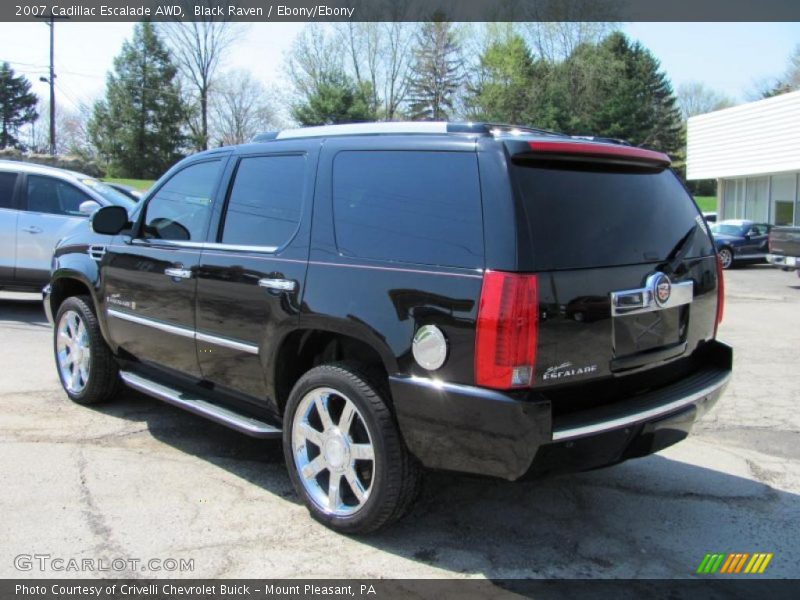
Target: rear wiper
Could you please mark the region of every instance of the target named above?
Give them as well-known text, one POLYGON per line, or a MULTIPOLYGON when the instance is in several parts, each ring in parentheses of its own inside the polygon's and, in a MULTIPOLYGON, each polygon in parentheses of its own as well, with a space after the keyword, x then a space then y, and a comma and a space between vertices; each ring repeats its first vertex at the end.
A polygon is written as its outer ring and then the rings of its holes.
POLYGON ((681 238, 666 257, 666 261, 670 261, 670 267, 673 272, 676 270, 680 262, 684 257, 691 245, 690 243, 694 238, 694 236, 699 226, 698 224, 694 224, 690 230, 683 236, 681 238))

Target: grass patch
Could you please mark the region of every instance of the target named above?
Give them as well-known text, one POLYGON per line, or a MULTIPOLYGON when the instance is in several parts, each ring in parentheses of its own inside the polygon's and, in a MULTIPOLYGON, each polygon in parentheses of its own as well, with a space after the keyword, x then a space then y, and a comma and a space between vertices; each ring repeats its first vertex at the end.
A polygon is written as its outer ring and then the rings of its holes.
POLYGON ((155 180, 128 179, 122 178, 103 178, 103 181, 122 184, 130 186, 138 190, 142 191, 146 190, 152 186, 155 180))
POLYGON ((695 199, 698 205, 702 212, 716 212, 716 205, 717 201, 716 196, 695 196, 695 199))

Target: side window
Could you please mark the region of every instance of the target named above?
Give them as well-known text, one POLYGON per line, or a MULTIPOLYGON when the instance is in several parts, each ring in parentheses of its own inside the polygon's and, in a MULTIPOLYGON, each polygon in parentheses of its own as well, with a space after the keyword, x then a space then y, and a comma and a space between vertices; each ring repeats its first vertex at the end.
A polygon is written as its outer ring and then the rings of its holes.
POLYGON ((14 203, 14 193, 17 177, 17 173, 4 172, 0 172, 0 208, 12 209, 15 208, 14 203))
POLYGON ((343 254, 366 258, 476 268, 483 265, 483 245, 482 218, 477 158, 474 153, 421 151, 344 151, 335 156, 333 168, 333 195, 335 234, 338 248, 343 254))
POLYGON ((228 201, 221 242, 228 244, 279 247, 289 241, 297 229, 300 220, 305 179, 306 158, 301 155, 247 157, 240 160, 228 201))
POLYGON ((221 164, 220 159, 193 164, 183 169, 171 177, 155 194, 147 203, 142 234, 146 239, 158 239, 188 241, 200 241, 204 239, 207 224, 211 209, 212 197, 220 172, 221 164))
POLYGON ((66 182, 52 177, 32 175, 27 175, 27 211, 69 216, 82 216, 79 210, 80 204, 89 199, 89 196, 74 186, 66 182))

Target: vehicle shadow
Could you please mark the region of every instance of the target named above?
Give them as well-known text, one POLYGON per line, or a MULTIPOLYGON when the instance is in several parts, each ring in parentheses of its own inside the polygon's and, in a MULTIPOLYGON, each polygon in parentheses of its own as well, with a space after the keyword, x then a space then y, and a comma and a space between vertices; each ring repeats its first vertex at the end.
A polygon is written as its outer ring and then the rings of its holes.
POLYGON ((0 321, 12 321, 24 323, 36 326, 49 327, 43 307, 41 298, 31 294, 14 294, 7 292, 0 292, 0 321))
MULTIPOLYGON (((800 497, 756 480, 755 475, 768 479, 771 475, 763 466, 752 466, 752 479, 655 455, 606 469, 531 481, 511 482, 446 473, 428 472, 419 501, 404 519, 380 532, 355 538, 361 544, 448 572, 478 575, 492 579, 556 577, 666 578, 691 576, 707 552, 775 552, 770 577, 797 577, 800 547, 793 534, 800 515, 800 497)), ((128 389, 112 404, 94 408, 102 413, 145 423, 150 434, 161 442, 221 468, 271 494, 299 504, 286 472, 280 441, 252 439, 128 389)), ((747 463, 740 459, 733 464, 746 471, 747 463)))
POLYGON ((298 502, 291 490, 291 484, 285 469, 281 440, 259 439, 249 437, 128 388, 124 386, 111 403, 86 407, 103 414, 143 424, 155 439, 180 451, 194 456, 227 470, 237 476, 261 488, 298 502))

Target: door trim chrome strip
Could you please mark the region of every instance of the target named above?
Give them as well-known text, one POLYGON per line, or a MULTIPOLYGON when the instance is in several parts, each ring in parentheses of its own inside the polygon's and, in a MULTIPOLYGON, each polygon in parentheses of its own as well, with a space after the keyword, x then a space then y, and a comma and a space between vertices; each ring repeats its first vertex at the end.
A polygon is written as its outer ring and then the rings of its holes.
POLYGON ((155 320, 112 309, 107 309, 107 315, 144 326, 151 327, 169 333, 183 337, 191 338, 196 340, 256 355, 259 355, 259 346, 226 338, 216 336, 196 331, 191 329, 165 323, 155 320))
POLYGON ((195 332, 190 329, 135 315, 125 312, 112 309, 107 309, 107 315, 141 325, 151 327, 165 332, 184 337, 195 338, 195 332))
POLYGON ((215 336, 200 332, 196 332, 195 335, 196 340, 217 345, 220 346, 256 355, 259 355, 259 346, 226 338, 215 336))

